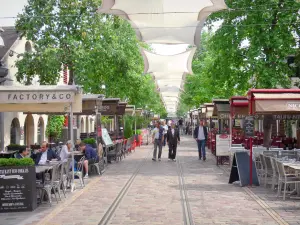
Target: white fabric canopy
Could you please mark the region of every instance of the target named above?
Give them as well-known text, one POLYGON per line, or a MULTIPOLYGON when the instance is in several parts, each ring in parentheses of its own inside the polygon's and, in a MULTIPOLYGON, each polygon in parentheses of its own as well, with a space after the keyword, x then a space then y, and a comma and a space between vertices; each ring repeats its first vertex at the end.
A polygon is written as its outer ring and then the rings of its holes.
POLYGON ((186 1, 173 0, 103 0, 101 6, 98 10, 99 13, 105 13, 118 15, 123 18, 129 21, 136 32, 137 37, 142 41, 149 43, 178 44, 185 44, 196 45, 198 46, 200 38, 201 30, 206 19, 211 13, 228 8, 223 0, 184 0, 186 1))
POLYGON ((187 73, 192 74, 192 67, 191 67, 194 54, 195 54, 196 48, 194 47, 182 53, 174 55, 169 56, 165 55, 160 55, 147 51, 149 50, 141 49, 141 53, 143 57, 144 61, 144 73, 158 73, 161 75, 166 74, 170 75, 174 74, 180 74, 187 73))

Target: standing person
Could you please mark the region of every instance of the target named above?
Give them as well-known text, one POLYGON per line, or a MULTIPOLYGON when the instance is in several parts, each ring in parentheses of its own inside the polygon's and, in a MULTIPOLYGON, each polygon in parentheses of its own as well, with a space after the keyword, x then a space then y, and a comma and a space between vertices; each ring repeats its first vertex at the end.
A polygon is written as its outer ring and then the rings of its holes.
POLYGON ((180 134, 184 133, 183 132, 183 120, 181 117, 178 122, 179 130, 180 134))
POLYGON ((172 121, 173 120, 169 119, 167 124, 170 129, 172 122, 172 121))
POLYGON ((166 125, 166 121, 163 121, 163 126, 162 126, 164 130, 163 132, 164 136, 164 139, 163 146, 166 146, 167 135, 168 129, 168 125, 166 125))
POLYGON ((163 140, 164 142, 164 137, 163 132, 164 130, 161 125, 160 121, 157 121, 156 127, 153 131, 152 137, 152 141, 154 144, 154 149, 152 161, 156 161, 157 151, 157 147, 159 148, 158 159, 160 162, 161 160, 162 148, 163 140))
POLYGON ((206 159, 206 155, 205 146, 207 138, 207 134, 208 134, 206 125, 205 127, 204 125, 204 121, 202 120, 200 120, 199 126, 196 127, 194 131, 194 135, 193 135, 196 141, 197 141, 199 157, 199 159, 200 161, 203 155, 203 161, 207 160, 206 159))
POLYGON ((172 122, 171 129, 168 130, 167 137, 167 141, 169 148, 169 160, 177 161, 176 160, 176 156, 177 144, 181 143, 180 142, 180 137, 179 130, 175 128, 175 124, 173 123, 172 122))

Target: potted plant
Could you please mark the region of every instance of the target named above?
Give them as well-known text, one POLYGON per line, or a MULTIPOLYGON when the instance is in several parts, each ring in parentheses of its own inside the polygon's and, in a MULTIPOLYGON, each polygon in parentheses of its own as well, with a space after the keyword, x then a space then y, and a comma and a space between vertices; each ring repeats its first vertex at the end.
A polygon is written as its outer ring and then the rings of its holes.
POLYGON ((36 175, 34 163, 33 159, 29 158, 25 158, 19 159, 11 158, 7 159, 2 157, 0 160, 0 196, 1 200, 0 207, 0 212, 14 212, 31 211, 35 210, 37 206, 36 183, 36 175))
POLYGON ((26 146, 24 145, 15 144, 11 144, 7 146, 7 150, 10 151, 14 150, 18 150, 26 148, 26 146))

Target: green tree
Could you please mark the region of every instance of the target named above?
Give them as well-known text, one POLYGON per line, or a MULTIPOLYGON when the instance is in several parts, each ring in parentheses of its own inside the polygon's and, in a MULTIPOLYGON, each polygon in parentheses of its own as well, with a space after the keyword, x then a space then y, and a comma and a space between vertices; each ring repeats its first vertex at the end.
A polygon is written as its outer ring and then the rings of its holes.
MULTIPOLYGON (((245 95, 248 88, 276 88, 281 87, 288 88, 291 84, 290 76, 293 76, 295 72, 287 66, 286 59, 288 55, 296 55, 296 61, 299 65, 299 40, 300 36, 299 31, 299 13, 300 5, 299 1, 279 0, 234 0, 226 2, 231 10, 223 11, 212 14, 207 21, 208 28, 213 27, 214 22, 221 22, 221 26, 214 32, 210 34, 204 34, 203 38, 202 46, 198 51, 193 62, 193 69, 196 75, 188 77, 185 87, 186 94, 182 96, 184 104, 198 107, 200 103, 211 102, 212 98, 228 98, 234 95, 245 95)), ((270 120, 267 115, 264 121, 265 145, 268 146, 271 129, 270 120)))
POLYGON ((51 115, 48 117, 48 121, 46 129, 46 134, 51 140, 56 141, 61 137, 62 133, 62 131, 64 123, 64 116, 59 116, 51 115))
POLYGON ((18 71, 16 75, 18 81, 27 84, 31 83, 32 79, 37 75, 41 84, 57 84, 62 68, 66 65, 70 72, 69 85, 75 80, 77 85, 81 85, 86 93, 104 94, 108 97, 118 97, 122 99, 128 99, 129 103, 142 107, 148 105, 156 112, 163 111, 160 105, 159 97, 155 91, 153 79, 148 78, 151 76, 140 76, 143 72, 143 60, 139 51, 139 47, 150 48, 144 43, 139 43, 136 38, 135 33, 128 22, 116 16, 105 15, 96 13, 97 8, 101 5, 101 0, 67 0, 61 1, 51 0, 47 1, 33 0, 29 0, 22 13, 18 17, 16 24, 17 29, 29 40, 34 43, 34 51, 25 53, 16 64, 18 71), (104 84, 106 89, 101 89, 104 84))

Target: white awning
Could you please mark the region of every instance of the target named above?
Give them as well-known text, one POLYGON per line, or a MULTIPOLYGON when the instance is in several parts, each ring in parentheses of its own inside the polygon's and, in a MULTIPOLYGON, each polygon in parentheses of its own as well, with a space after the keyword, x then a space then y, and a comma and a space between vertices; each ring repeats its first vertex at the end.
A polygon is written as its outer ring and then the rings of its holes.
POLYGON ((147 51, 149 50, 141 49, 141 53, 144 59, 144 73, 150 73, 169 74, 167 75, 176 74, 181 74, 186 73, 193 74, 192 69, 192 62, 194 54, 195 54, 196 48, 192 48, 180 54, 179 54, 168 56, 170 55, 160 55, 147 51))
POLYGON ((199 45, 201 30, 206 19, 211 13, 228 8, 223 0, 188 0, 184 1, 174 0, 157 0, 153 1, 133 0, 103 0, 101 6, 97 12, 117 15, 129 21, 136 32, 137 37, 142 41, 149 43, 176 44, 182 44, 199 45))

